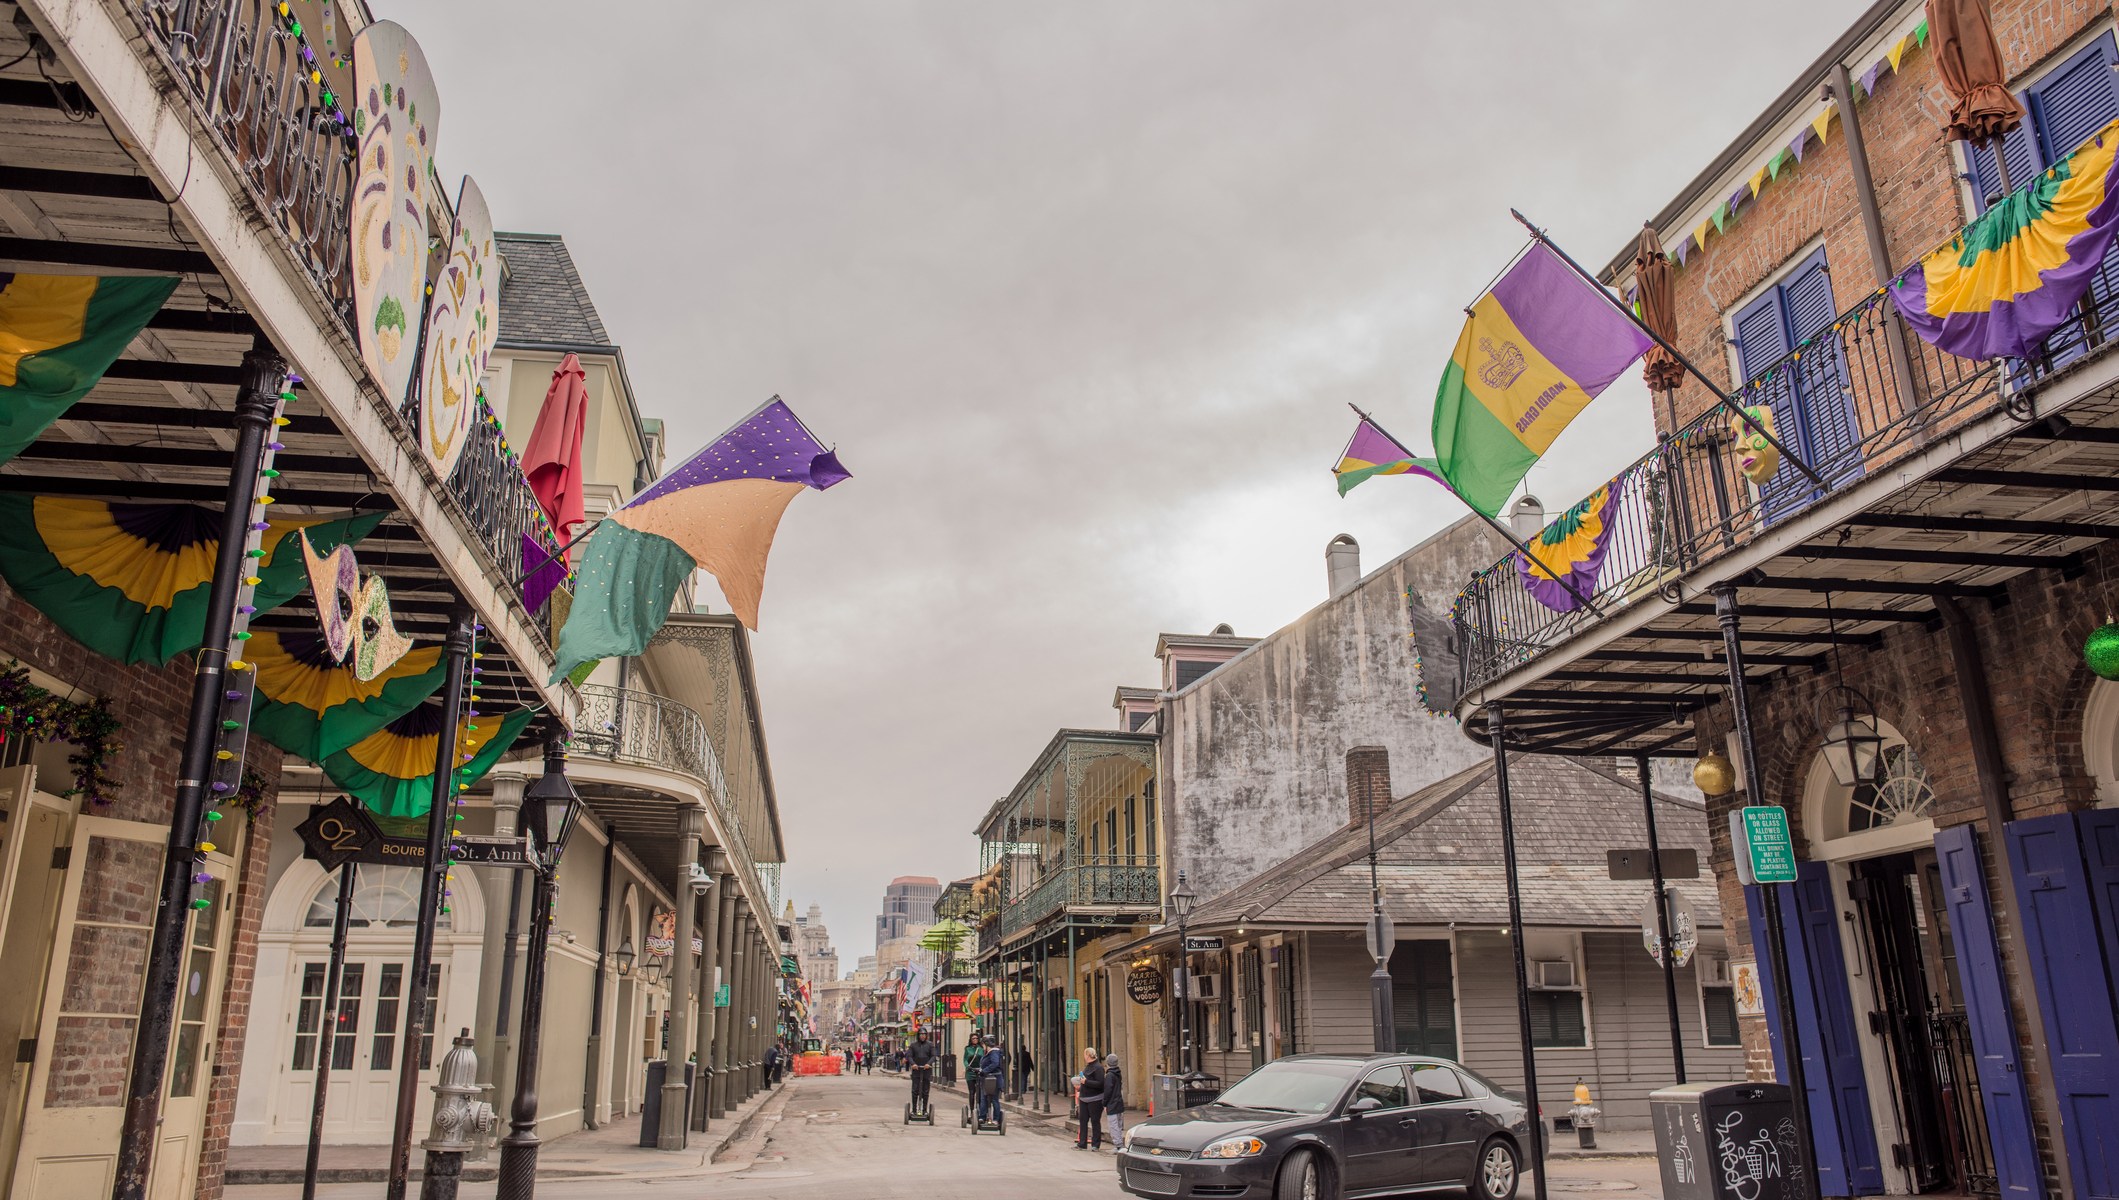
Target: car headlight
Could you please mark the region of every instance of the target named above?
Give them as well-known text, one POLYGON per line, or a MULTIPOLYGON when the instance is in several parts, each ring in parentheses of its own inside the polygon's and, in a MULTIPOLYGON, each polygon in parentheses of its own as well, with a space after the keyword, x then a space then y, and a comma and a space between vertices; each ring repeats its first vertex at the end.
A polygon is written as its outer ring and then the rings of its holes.
POLYGON ((1241 1137, 1221 1140, 1207 1146, 1200 1153, 1200 1157, 1214 1159, 1230 1159, 1256 1156, 1262 1154, 1265 1148, 1263 1141, 1254 1137, 1241 1137))

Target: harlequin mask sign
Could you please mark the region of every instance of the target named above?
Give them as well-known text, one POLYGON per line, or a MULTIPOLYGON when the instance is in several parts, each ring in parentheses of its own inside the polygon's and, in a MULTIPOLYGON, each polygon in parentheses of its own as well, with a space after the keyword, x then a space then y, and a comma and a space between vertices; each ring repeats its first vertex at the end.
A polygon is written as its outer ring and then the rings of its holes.
POLYGON ((324 555, 318 555, 304 532, 300 534, 306 569, 314 595, 322 634, 327 651, 335 661, 345 662, 350 653, 356 679, 371 681, 404 656, 412 647, 411 639, 394 628, 387 586, 378 575, 360 581, 358 563, 351 545, 341 545, 324 555))

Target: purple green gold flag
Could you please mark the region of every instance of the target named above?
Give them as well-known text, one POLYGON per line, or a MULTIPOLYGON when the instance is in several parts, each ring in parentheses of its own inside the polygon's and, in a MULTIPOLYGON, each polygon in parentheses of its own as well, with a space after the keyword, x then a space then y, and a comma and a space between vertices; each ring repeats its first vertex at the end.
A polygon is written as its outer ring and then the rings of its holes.
POLYGON ((1519 553, 1515 556, 1524 587, 1537 602, 1556 612, 1571 612, 1583 606, 1582 597, 1593 595, 1603 566, 1625 481, 1624 477, 1604 486, 1545 526, 1528 544, 1535 562, 1519 553))
POLYGON ((1367 418, 1360 421, 1339 462, 1333 469, 1342 496, 1360 483, 1379 475, 1418 474, 1447 485, 1433 461, 1418 458, 1367 418))
POLYGON ((1473 307, 1438 389, 1432 426, 1438 472, 1469 505, 1490 517, 1497 516, 1525 475, 1574 417, 1652 346, 1652 339, 1607 296, 1571 270, 1545 245, 1537 242, 1473 307))

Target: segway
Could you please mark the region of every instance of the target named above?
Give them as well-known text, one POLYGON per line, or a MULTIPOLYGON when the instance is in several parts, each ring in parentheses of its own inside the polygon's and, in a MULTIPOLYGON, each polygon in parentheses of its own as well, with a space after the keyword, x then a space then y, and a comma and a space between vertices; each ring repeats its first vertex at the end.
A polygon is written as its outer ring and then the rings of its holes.
POLYGON ((904 1119, 903 1124, 908 1125, 914 1122, 923 1122, 931 1127, 935 1124, 931 1101, 931 1080, 927 1095, 916 1095, 915 1101, 907 1103, 904 1109, 904 1119))
POLYGON ((985 1075, 977 1082, 981 1093, 995 1098, 995 1119, 989 1122, 977 1117, 974 1105, 967 1104, 965 1122, 974 1136, 982 1130, 993 1131, 1005 1137, 1005 1111, 1000 1108, 997 1102, 1000 1091, 1000 1080, 998 1076, 985 1075))

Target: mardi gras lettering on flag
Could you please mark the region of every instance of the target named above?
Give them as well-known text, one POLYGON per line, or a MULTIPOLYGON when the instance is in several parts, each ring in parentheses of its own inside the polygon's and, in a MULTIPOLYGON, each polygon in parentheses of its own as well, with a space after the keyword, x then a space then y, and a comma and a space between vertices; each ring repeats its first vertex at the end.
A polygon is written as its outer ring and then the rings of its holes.
POLYGON ((322 635, 329 653, 335 661, 346 661, 350 652, 356 679, 371 681, 404 656, 412 647, 411 639, 394 628, 387 586, 379 576, 371 575, 362 583, 353 547, 341 544, 327 554, 318 556, 304 531, 301 535, 305 565, 315 598, 322 635))

